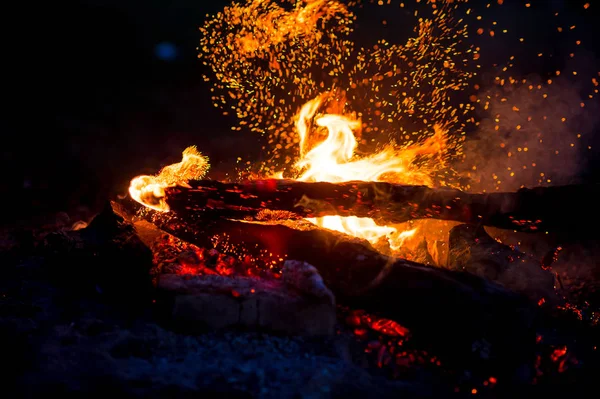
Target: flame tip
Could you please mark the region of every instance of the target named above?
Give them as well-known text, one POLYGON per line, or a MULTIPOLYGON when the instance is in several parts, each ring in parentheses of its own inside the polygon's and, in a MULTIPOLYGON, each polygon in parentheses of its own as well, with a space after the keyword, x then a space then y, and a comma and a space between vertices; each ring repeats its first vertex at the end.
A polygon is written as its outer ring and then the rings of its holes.
POLYGON ((197 180, 202 178, 207 172, 210 166, 208 157, 199 152, 196 146, 192 145, 184 149, 182 153, 182 159, 180 162, 163 167, 158 174, 152 176, 146 175, 137 176, 131 180, 129 190, 130 196, 136 201, 149 208, 162 212, 169 212, 171 208, 167 205, 165 188, 178 186, 190 187, 188 183, 191 180, 197 180))

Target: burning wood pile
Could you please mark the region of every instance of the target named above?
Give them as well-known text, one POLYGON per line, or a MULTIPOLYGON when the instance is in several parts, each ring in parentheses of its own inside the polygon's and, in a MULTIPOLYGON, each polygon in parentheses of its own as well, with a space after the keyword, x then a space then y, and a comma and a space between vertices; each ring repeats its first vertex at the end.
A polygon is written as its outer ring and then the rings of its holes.
MULTIPOLYGON (((456 46, 469 36, 467 26, 448 16, 458 2, 432 2, 432 20, 421 19, 415 37, 402 47, 379 41, 372 53, 360 48, 344 82, 344 66, 332 54, 352 52, 352 43, 345 39, 355 15, 340 1, 306 0, 280 7, 273 2, 250 1, 226 8, 203 28, 202 56, 217 78, 215 88, 227 92, 214 100, 222 105, 233 99, 238 119, 268 137, 272 159, 230 181, 209 180, 209 160, 193 146, 185 149, 181 162, 166 166, 156 174, 132 178, 128 197, 108 204, 87 228, 66 234, 50 234, 45 241, 65 269, 75 272, 82 257, 90 262, 89 280, 81 282, 122 300, 133 294, 141 300, 152 298, 157 317, 171 329, 191 335, 209 331, 249 331, 314 338, 351 336, 374 369, 387 371, 386 377, 404 379, 418 367, 442 368, 439 376, 460 393, 492 392, 499 386, 522 388, 578 367, 580 361, 553 332, 573 314, 592 328, 597 328, 600 285, 597 264, 575 273, 561 255, 576 256, 582 243, 597 240, 599 231, 584 233, 581 222, 597 216, 598 184, 526 187, 510 191, 476 192, 460 184, 449 160, 460 156, 465 126, 473 109, 470 104, 450 105, 451 92, 463 90, 474 75, 457 67, 465 55, 456 46), (388 133, 400 131, 399 139, 369 147, 368 132, 388 133), (315 67, 334 80, 317 85, 315 67), (286 102, 275 94, 289 89, 294 101, 286 102), (371 98, 366 106, 352 108, 362 97, 371 98), (379 92, 390 92, 387 101, 379 92)), ((479 48, 465 51, 477 61, 479 48)))
MULTIPOLYGON (((246 328, 279 333, 323 336, 334 334, 339 319, 358 336, 368 337, 370 331, 388 337, 386 343, 373 344, 364 350, 377 353, 377 364, 397 370, 410 364, 406 341, 417 342, 421 349, 433 353, 432 364, 441 362, 453 369, 478 369, 489 387, 497 379, 513 382, 536 379, 536 337, 542 304, 552 309, 566 306, 551 266, 557 247, 549 244, 543 257, 535 258, 492 237, 485 228, 512 234, 530 234, 545 242, 581 235, 580 221, 592 212, 599 185, 524 188, 513 192, 472 193, 439 177, 449 174, 449 158, 459 152, 459 142, 449 133, 456 120, 431 116, 424 127, 425 135, 402 146, 391 142, 377 149, 359 152, 363 128, 371 126, 349 110, 351 90, 342 90, 335 84, 300 107, 292 123, 274 126, 289 132, 272 134, 270 143, 283 142, 296 152, 279 168, 261 165, 260 171, 227 182, 205 179, 210 163, 194 146, 184 150, 182 161, 163 168, 157 175, 134 177, 129 188, 130 197, 143 206, 138 213, 132 202, 123 203, 130 221, 155 254, 154 281, 170 321, 187 330, 246 328), (166 260, 160 251, 173 245, 187 248, 166 260)), ((284 80, 274 59, 277 47, 292 36, 312 34, 293 30, 265 31, 264 44, 251 40, 254 33, 218 38, 228 42, 216 60, 208 43, 203 50, 223 85, 239 88, 237 107, 257 111, 234 76, 245 75, 247 84, 254 82, 250 69, 242 69, 238 62, 252 64, 254 57, 271 59, 270 77, 284 80)), ((271 16, 285 26, 292 13, 314 21, 339 14, 344 8, 327 8, 335 3, 315 1, 306 8, 271 16)), ((236 27, 236 10, 233 6, 213 22, 236 27)), ((253 5, 258 16, 276 12, 253 5)), ((274 154, 285 153, 280 145, 273 147, 274 154)), ((269 96, 264 87, 255 87, 262 95, 269 96)), ((443 90, 432 92, 433 99, 443 95, 443 90)), ((422 26, 424 36, 435 34, 422 26)), ((442 106, 442 114, 456 112, 442 106)), ((260 110, 269 116, 272 110, 265 108, 260 110)))
MULTIPOLYGON (((582 278, 565 269, 561 254, 575 250, 565 248, 539 260, 491 237, 482 224, 458 223, 449 229, 445 257, 430 253, 430 245, 423 239, 409 249, 397 249, 318 226, 304 216, 316 216, 311 208, 271 209, 269 203, 292 203, 288 187, 309 187, 314 195, 328 188, 317 202, 334 201, 336 188, 351 194, 356 187, 371 187, 380 183, 301 183, 283 180, 256 181, 236 184, 204 180, 166 188, 160 199, 170 206, 170 212, 153 211, 128 198, 110 204, 84 229, 46 235, 44 247, 56 278, 71 280, 80 292, 94 290, 114 303, 153 303, 154 318, 172 331, 202 336, 212 331, 252 331, 281 336, 302 336, 321 341, 351 337, 352 362, 363 361, 362 367, 403 382, 423 373, 432 373, 460 392, 496 393, 532 384, 576 372, 582 363, 581 349, 557 331, 570 330, 579 323, 575 318, 594 323, 594 305, 576 306, 565 300, 567 279, 582 278), (552 268, 556 264, 564 275, 560 279, 552 268), (276 200, 279 190, 283 190, 282 202, 276 200)), ((539 244, 546 234, 497 229, 493 235, 518 240, 527 251, 532 245, 520 236, 526 235, 539 244)), ((576 187, 564 187, 549 191, 539 190, 541 196, 570 191, 576 187)), ((437 192, 421 186, 389 186, 398 189, 437 192)), ((591 290, 580 304, 595 297, 591 290)), ((343 195, 345 203, 355 203, 343 195)), ((581 336, 586 345, 592 342, 581 336)))
MULTIPOLYGON (((166 167, 158 175, 133 178, 130 189, 131 199, 111 207, 134 226, 141 240, 153 250, 155 260, 152 274, 160 301, 170 322, 187 331, 240 328, 280 333, 323 336, 333 334, 341 313, 350 313, 343 319, 361 335, 361 325, 403 340, 411 336, 451 367, 476 367, 496 377, 513 382, 522 377, 523 367, 534 369, 537 324, 542 303, 553 309, 566 304, 555 288, 557 281, 548 258, 538 260, 491 237, 485 230, 486 225, 513 234, 575 236, 580 234, 578 220, 593 207, 592 202, 598 192, 598 185, 525 189, 515 192, 474 194, 458 190, 378 181, 347 181, 343 176, 331 177, 335 170, 355 170, 354 162, 378 169, 381 176, 390 170, 364 160, 335 159, 335 145, 327 152, 319 147, 353 131, 344 123, 329 127, 329 136, 305 156, 319 152, 329 167, 319 168, 307 161, 310 178, 288 179, 269 178, 227 183, 200 179, 208 169, 208 160, 193 148, 185 150, 182 162, 166 167), (428 232, 437 229, 447 238, 427 242, 428 232), (352 313, 358 310, 370 312, 367 323, 352 313), (567 217, 556 209, 574 209, 567 217), (314 177, 321 170, 329 177, 314 177), (338 224, 327 225, 334 217, 338 224)), ((389 353, 379 354, 379 365, 405 362, 407 352, 389 353)), ((335 143, 351 142, 353 138, 345 137, 335 143)))
MULTIPOLYGON (((495 230, 494 235, 527 243, 520 234, 540 242, 546 234, 535 231, 541 225, 551 233, 577 234, 566 221, 544 217, 550 206, 527 206, 528 195, 535 201, 566 204, 572 193, 594 187, 572 186, 493 194, 470 194, 459 191, 379 182, 305 182, 273 179, 233 183, 199 180, 165 186, 144 196, 144 201, 162 207, 159 212, 129 198, 110 203, 85 229, 46 236, 45 246, 54 253, 62 275, 78 274, 78 288, 93 287, 115 301, 152 300, 156 318, 170 329, 187 334, 204 334, 211 331, 254 331, 277 335, 320 338, 351 335, 368 367, 385 372, 388 378, 404 380, 424 367, 452 375, 450 384, 460 391, 496 392, 496 387, 526 386, 535 380, 577 368, 580 360, 558 344, 557 338, 544 338, 568 313, 594 319, 594 312, 568 304, 552 266, 560 257, 556 254, 537 259, 491 237, 484 225, 515 226, 513 230, 495 230), (314 217, 367 215, 385 223, 427 218, 454 222, 445 228, 448 241, 439 246, 446 254, 435 254, 425 237, 396 249, 379 237, 375 242, 316 225, 314 217), (519 220, 551 220, 551 223, 521 224, 519 220), (88 272, 79 271, 83 259, 87 265, 88 272), (473 209, 486 211, 472 217, 473 209)), ((182 164, 166 170, 182 170, 182 164)))

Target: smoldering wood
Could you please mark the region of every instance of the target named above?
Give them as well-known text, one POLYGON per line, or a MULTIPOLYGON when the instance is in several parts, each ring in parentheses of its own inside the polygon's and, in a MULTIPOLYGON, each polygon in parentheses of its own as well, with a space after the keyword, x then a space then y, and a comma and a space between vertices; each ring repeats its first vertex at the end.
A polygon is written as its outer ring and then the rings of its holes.
MULTIPOLYGON (((152 271, 160 312, 171 325, 179 331, 187 333, 197 333, 227 329, 238 329, 307 336, 324 336, 333 334, 336 320, 335 299, 330 290, 326 287, 316 269, 308 264, 296 261, 287 261, 284 265, 282 279, 266 279, 249 277, 244 275, 219 275, 213 270, 205 266, 197 269, 197 275, 174 272, 172 268, 159 265, 152 271)), ((153 252, 155 260, 164 258, 165 242, 169 242, 176 246, 179 239, 160 229, 155 225, 144 220, 131 220, 138 237, 153 252)), ((115 213, 120 210, 114 205, 115 213)), ((192 263, 197 260, 187 259, 192 263)))
POLYGON ((191 187, 173 187, 166 190, 166 200, 173 212, 183 215, 203 213, 205 218, 214 214, 234 218, 242 218, 249 215, 254 215, 262 209, 289 211, 301 217, 316 217, 332 215, 365 217, 372 218, 379 224, 400 223, 416 219, 431 218, 490 226, 524 232, 555 231, 572 234, 582 234, 582 224, 589 219, 599 220, 596 200, 600 195, 599 184, 549 187, 539 187, 511 192, 474 194, 452 189, 443 189, 378 182, 366 182, 356 181, 340 183, 314 182, 304 182, 285 180, 259 180, 242 183, 226 183, 208 180, 190 182, 191 187))
POLYGON ((531 329, 534 311, 530 303, 521 296, 471 274, 426 266, 406 260, 385 256, 375 250, 368 242, 339 233, 319 228, 305 221, 291 221, 251 222, 236 220, 206 220, 196 216, 182 218, 163 214, 152 220, 161 228, 185 240, 201 245, 213 245, 211 237, 222 236, 231 248, 255 249, 258 257, 260 248, 275 256, 307 262, 316 267, 328 287, 332 290, 338 303, 374 312, 397 321, 407 327, 441 354, 447 354, 449 358, 466 360, 466 356, 482 361, 493 359, 494 364, 514 368, 533 360, 531 349, 536 336, 531 329))

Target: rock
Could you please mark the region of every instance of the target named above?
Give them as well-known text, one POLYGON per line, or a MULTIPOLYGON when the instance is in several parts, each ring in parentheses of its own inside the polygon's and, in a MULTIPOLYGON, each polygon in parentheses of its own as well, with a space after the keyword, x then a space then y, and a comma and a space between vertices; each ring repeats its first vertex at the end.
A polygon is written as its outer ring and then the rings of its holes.
POLYGON ((307 336, 332 335, 336 319, 334 295, 326 286, 316 268, 305 262, 291 260, 285 261, 281 278, 259 278, 234 272, 226 273, 217 266, 214 271, 202 266, 217 262, 221 255, 213 249, 207 251, 196 248, 144 221, 136 221, 134 225, 140 239, 153 251, 155 260, 164 258, 163 251, 177 247, 182 251, 172 250, 165 253, 175 259, 175 264, 164 263, 154 276, 162 303, 166 305, 168 315, 179 329, 189 332, 238 328, 307 336), (188 268, 188 272, 184 272, 182 264, 188 268))
POLYGON ((495 240, 481 227, 463 224, 455 227, 450 231, 449 242, 448 269, 463 270, 498 283, 508 289, 525 295, 536 302, 543 299, 547 301, 556 302, 558 298, 554 289, 554 277, 551 272, 542 268, 541 262, 495 240))
MULTIPOLYGON (((268 281, 249 277, 209 275, 199 276, 184 276, 172 274, 163 274, 158 277, 158 288, 164 298, 170 298, 172 320, 178 328, 191 332, 196 332, 237 328, 306 336, 320 336, 333 334, 336 318, 335 307, 331 293, 325 294, 321 291, 312 291, 308 294, 281 280, 268 281)), ((312 273, 313 280, 317 280, 312 273)))

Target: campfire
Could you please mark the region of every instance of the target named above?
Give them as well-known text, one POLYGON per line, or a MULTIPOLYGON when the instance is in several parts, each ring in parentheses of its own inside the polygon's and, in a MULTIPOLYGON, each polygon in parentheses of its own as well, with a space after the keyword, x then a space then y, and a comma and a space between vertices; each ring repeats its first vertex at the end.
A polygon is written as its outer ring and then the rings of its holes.
MULTIPOLYGON (((599 326, 598 275, 593 266, 573 271, 574 262, 590 262, 590 258, 578 257, 598 236, 582 231, 581 222, 596 214, 597 184, 552 184, 549 171, 506 191, 497 172, 492 188, 477 190, 476 170, 486 168, 485 163, 470 166, 471 159, 488 155, 470 153, 469 128, 480 128, 477 111, 507 102, 504 96, 480 93, 478 70, 483 49, 469 42, 469 34, 482 35, 483 27, 474 31, 467 21, 471 12, 466 1, 417 1, 415 35, 400 45, 380 39, 369 48, 355 43, 352 34, 357 17, 353 10, 364 2, 328 0, 247 1, 230 4, 201 27, 200 59, 214 74, 207 76, 216 110, 237 116, 237 129, 264 142, 262 161, 239 159, 240 169, 230 171, 231 180, 212 180, 210 158, 194 145, 183 150, 181 162, 156 166, 157 173, 131 178, 128 195, 109 203, 86 228, 48 236, 44 241, 56 263, 87 255, 99 274, 87 282, 99 292, 127 298, 134 287, 140 298, 151 298, 156 317, 172 330, 198 336, 210 332, 251 332, 316 339, 348 338, 365 369, 393 381, 413 379, 416 371, 430 373, 454 392, 468 394, 514 392, 577 370, 585 361, 553 333, 564 326, 569 332, 574 319, 592 330, 599 326), (130 265, 121 279, 110 278, 101 266, 123 256, 130 265)), ((500 131, 504 115, 498 113, 487 119, 500 131)), ((531 141, 516 152, 530 153, 531 141)), ((497 91, 505 85, 494 79, 497 91)))
MULTIPOLYGON (((575 185, 523 188, 517 191, 474 192, 457 180, 452 161, 461 156, 464 138, 457 134, 471 121, 472 105, 452 106, 451 91, 463 91, 474 74, 458 67, 459 45, 467 36, 467 26, 450 16, 459 5, 443 1, 430 20, 421 20, 414 37, 401 47, 380 41, 371 54, 361 48, 357 63, 345 73, 346 64, 339 64, 328 74, 335 77, 328 86, 316 84, 311 67, 333 68, 335 55, 354 46, 346 37, 355 16, 341 2, 316 0, 295 3, 292 9, 281 8, 273 2, 248 1, 245 5, 231 5, 204 26, 201 56, 217 75, 215 89, 226 90, 230 98, 214 97, 220 105, 232 102, 241 123, 266 134, 273 158, 232 181, 209 180, 209 160, 194 147, 185 149, 181 162, 164 167, 156 175, 134 177, 129 188, 130 197, 142 206, 139 217, 150 223, 142 229, 159 229, 189 248, 185 257, 156 268, 155 284, 165 292, 177 293, 174 315, 188 324, 240 325, 304 334, 332 334, 335 323, 336 305, 358 337, 372 330, 400 340, 397 344, 376 345, 379 364, 404 364, 409 356, 401 345, 413 334, 427 341, 427 347, 447 361, 459 364, 467 357, 491 374, 484 386, 494 386, 498 377, 513 380, 517 369, 531 356, 531 319, 538 306, 569 307, 556 289, 561 284, 552 270, 553 257, 538 259, 517 249, 527 235, 548 243, 548 236, 579 235, 580 209, 590 209, 599 187, 575 185), (405 116, 416 120, 414 135, 402 134, 402 140, 388 140, 377 146, 365 146, 369 134, 382 135, 405 116), (212 313, 228 313, 220 305, 213 311, 215 293, 224 290, 244 309, 227 323, 212 313), (272 92, 274 83, 297 94, 290 104, 272 92), (286 284, 303 293, 305 301, 285 300, 286 284), (356 107, 358 93, 371 99, 366 108, 356 107), (279 294, 279 305, 263 305, 279 294), (261 320, 255 319, 253 309, 262 307, 261 320), (335 32, 324 41, 325 28, 335 32), (377 94, 388 89, 391 99, 377 94), (239 19, 251 13, 256 20, 239 19), (313 96, 302 105, 297 99, 313 96), (309 58, 296 58, 304 50, 309 58), (356 316, 365 310, 372 315, 356 316)), ((479 49, 467 50, 475 61, 480 59, 479 49)))

